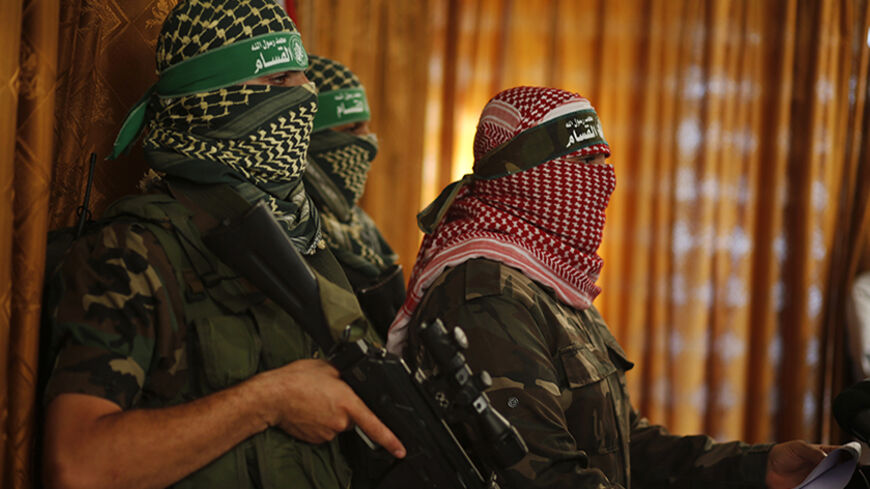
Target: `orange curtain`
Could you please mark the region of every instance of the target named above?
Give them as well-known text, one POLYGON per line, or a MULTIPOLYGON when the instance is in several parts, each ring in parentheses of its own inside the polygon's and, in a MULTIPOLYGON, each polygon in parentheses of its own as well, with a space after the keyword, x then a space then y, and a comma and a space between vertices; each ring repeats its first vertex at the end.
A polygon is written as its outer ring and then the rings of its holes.
POLYGON ((88 161, 91 153, 96 153, 97 160, 89 206, 95 218, 110 203, 120 197, 137 191, 137 185, 147 169, 139 144, 116 161, 105 161, 121 123, 127 112, 157 78, 154 57, 156 41, 163 20, 177 2, 173 0, 63 0, 58 30, 61 38, 57 90, 58 118, 56 127, 58 148, 53 168, 53 183, 51 190, 50 224, 52 228, 74 225, 84 195, 88 176, 88 161))
POLYGON ((868 179, 867 86, 869 8, 865 0, 802 2, 794 0, 743 1, 643 0, 604 2, 593 0, 482 0, 471 2, 452 0, 433 4, 430 16, 433 26, 426 143, 424 174, 435 176, 422 187, 426 201, 451 180, 470 170, 472 141, 480 109, 498 90, 522 84, 555 86, 579 92, 590 99, 599 112, 617 173, 617 188, 610 204, 601 253, 605 261, 597 305, 637 366, 627 377, 634 404, 642 413, 680 433, 706 432, 720 439, 759 441, 794 438, 821 439, 830 436, 829 398, 843 382, 832 373, 842 358, 834 332, 842 330, 839 295, 849 278, 848 263, 857 246, 857 223, 867 204, 868 179))
MULTIPOLYGON (((830 399, 848 383, 862 379, 863 375, 856 376, 858 358, 849 358, 850 349, 847 343, 857 339, 847 334, 853 317, 850 313, 854 305, 849 298, 852 293, 853 282, 859 273, 870 270, 870 180, 870 144, 867 137, 870 132, 870 104, 867 99, 870 94, 870 49, 870 31, 867 27, 870 17, 866 3, 850 5, 846 19, 852 21, 856 34, 846 48, 849 53, 842 53, 839 65, 841 80, 852 88, 848 100, 840 100, 842 109, 838 120, 843 136, 842 141, 843 175, 838 200, 838 215, 834 224, 835 234, 831 255, 829 280, 825 295, 824 313, 822 324, 824 329, 823 400, 823 418, 831 412, 830 399), (859 34, 862 30, 867 32, 866 40, 859 34), (844 357, 850 361, 843 362, 844 357)), ((837 425, 827 426, 822 424, 822 436, 831 435, 831 439, 842 439, 837 425)))
POLYGON ((0 368, 0 413, 3 453, 0 463, 0 483, 6 488, 14 489, 30 487, 33 479, 31 450, 33 446, 36 420, 36 386, 39 319, 46 231, 48 227, 48 196, 54 148, 55 85, 57 60, 59 0, 34 2, 4 2, 0 9, 0 17, 3 21, 0 69, 0 147, 2 154, 2 195, 5 202, 0 208, 2 228, 0 275, 2 314, 0 318, 0 353, 3 359, 0 368))
POLYGON ((14 192, 14 168, 18 95, 19 58, 18 54, 21 38, 22 10, 19 2, 8 2, 0 5, 0 18, 6 19, 4 27, 0 32, 0 153, 0 187, 0 198, 3 202, 0 206, 0 252, 0 353, 2 357, 0 364, 0 435, 2 443, 2 457, 0 461, 0 482, 5 487, 28 470, 21 467, 21 457, 14 451, 21 425, 13 426, 13 414, 11 380, 15 376, 10 359, 14 346, 12 337, 13 329, 12 295, 17 289, 13 283, 13 246, 15 231, 14 192))

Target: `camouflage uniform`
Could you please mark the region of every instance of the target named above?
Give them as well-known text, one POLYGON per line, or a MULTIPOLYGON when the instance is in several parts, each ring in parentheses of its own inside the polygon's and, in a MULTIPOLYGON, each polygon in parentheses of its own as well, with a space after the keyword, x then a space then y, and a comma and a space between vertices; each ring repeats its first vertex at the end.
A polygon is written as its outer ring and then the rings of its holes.
MULTIPOLYGON (((74 246, 62 270, 53 346, 57 360, 46 392, 46 402, 64 392, 77 392, 104 398, 126 409, 170 407, 219 392, 258 374, 316 354, 315 344, 295 321, 209 251, 200 234, 225 218, 262 202, 271 211, 291 243, 330 284, 321 283, 322 300, 344 304, 339 297, 350 296, 350 286, 331 252, 323 247, 319 218, 301 182, 317 105, 316 90, 312 83, 296 84, 279 73, 304 70, 309 63, 299 34, 285 10, 273 0, 182 0, 166 15, 155 49, 159 79, 130 111, 122 126, 111 156, 118 157, 144 130, 143 147, 150 168, 162 174, 172 196, 161 192, 124 199, 109 209, 102 228, 74 246)), ((280 487, 347 488, 351 473, 335 442, 314 445, 296 439, 280 429, 270 427, 250 437, 177 483, 175 488, 276 488, 280 487)))
MULTIPOLYGON (((183 206, 168 194, 154 194, 124 198, 107 211, 109 223, 74 243, 50 286, 58 301, 52 328, 52 353, 56 359, 45 394, 45 405, 62 393, 79 393, 111 400, 124 410, 167 407, 190 401, 227 388, 265 370, 277 368, 296 360, 320 356, 319 349, 294 320, 210 254, 201 239, 198 228, 209 217, 183 206)), ((326 489, 350 487, 350 469, 340 452, 337 441, 316 445, 296 440, 278 428, 270 428, 253 436, 198 471, 172 486, 176 488, 276 488, 285 486, 326 489)), ((346 290, 351 290, 329 250, 320 250, 308 264, 346 290)))
POLYGON ((190 383, 189 374, 188 327, 183 320, 182 289, 176 281, 163 279, 174 275, 171 264, 155 236, 139 223, 118 221, 112 223, 76 242, 68 253, 58 274, 54 276, 59 297, 55 326, 52 331, 52 345, 57 357, 45 396, 45 403, 64 393, 79 393, 100 397, 115 403, 124 409, 170 403, 177 397, 183 386, 190 383))
POLYGON ((515 425, 529 446, 530 453, 506 472, 508 487, 596 488, 601 487, 763 487, 769 445, 749 445, 739 442, 715 443, 708 436, 673 436, 660 426, 652 426, 632 409, 626 388, 625 372, 633 366, 595 309, 578 310, 558 301, 552 293, 519 271, 489 259, 472 259, 444 272, 431 284, 411 320, 406 358, 412 364, 432 368, 417 338, 418 324, 440 318, 449 326, 461 325, 469 339, 468 361, 473 370, 488 370, 494 381, 488 393, 494 405, 515 425))

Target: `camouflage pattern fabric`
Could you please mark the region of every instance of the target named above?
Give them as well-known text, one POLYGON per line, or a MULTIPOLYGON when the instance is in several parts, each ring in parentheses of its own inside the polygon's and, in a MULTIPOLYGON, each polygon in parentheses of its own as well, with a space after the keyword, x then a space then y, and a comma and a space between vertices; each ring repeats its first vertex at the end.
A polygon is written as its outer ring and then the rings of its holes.
POLYGON ((60 302, 55 315, 58 323, 52 335, 52 348, 59 353, 45 396, 46 405, 60 393, 78 393, 101 397, 117 404, 124 409, 158 404, 174 398, 188 382, 187 328, 183 320, 182 289, 176 281, 163 278, 175 276, 169 260, 156 238, 142 224, 117 221, 76 242, 65 259, 60 272, 63 278, 60 302))
POLYGON ((633 366, 595 309, 578 310, 558 301, 549 289, 545 289, 517 270, 488 259, 474 259, 446 271, 430 287, 412 319, 406 361, 430 369, 432 364, 421 349, 417 331, 420 324, 440 317, 448 327, 461 326, 469 337, 468 363, 474 371, 488 370, 494 382, 488 393, 494 406, 514 424, 529 446, 530 454, 506 471, 504 488, 642 488, 646 487, 707 488, 763 487, 769 445, 749 445, 738 442, 716 443, 707 436, 673 436, 660 426, 652 426, 633 410, 626 388, 625 372, 633 366))
MULTIPOLYGON (((188 402, 235 385, 257 374, 318 353, 317 348, 296 322, 210 253, 199 234, 206 214, 185 207, 168 195, 157 194, 125 198, 107 211, 105 226, 74 244, 60 270, 59 304, 53 316, 51 355, 56 359, 44 397, 46 404, 62 393, 79 393, 104 398, 125 409, 160 408, 188 402)), ((150 108, 153 114, 145 142, 146 156, 154 169, 192 185, 224 184, 249 203, 267 201, 299 251, 315 256, 331 255, 322 242, 316 211, 301 182, 316 103, 315 87, 311 83, 294 87, 270 87, 242 84, 185 96, 153 99, 150 108)), ((178 488, 230 489, 239 487, 345 489, 350 485, 350 469, 335 442, 314 445, 297 440, 278 428, 269 428, 254 435, 172 486, 178 488)), ((269 32, 296 31, 287 14, 272 0, 184 0, 169 14, 158 41, 158 68, 163 69, 204 51, 269 32)))
MULTIPOLYGON (((107 211, 115 217, 103 227, 74 243, 60 269, 59 303, 53 315, 51 354, 56 358, 44 396, 45 405, 63 393, 79 393, 107 399, 124 409, 159 408, 185 403, 242 382, 260 371, 277 368, 293 361, 321 355, 312 340, 290 316, 265 299, 207 251, 193 223, 204 218, 184 208, 169 196, 154 195, 125 198, 107 211), (199 271, 210 262, 213 266, 208 281, 199 271), (169 220, 160 217, 164 208, 169 216, 169 220)), ((302 488, 335 489, 348 487, 351 470, 340 453, 337 441, 316 445, 298 441, 276 427, 255 435, 172 487, 185 488, 229 489, 250 478, 254 487, 275 488, 285 484, 302 488)))

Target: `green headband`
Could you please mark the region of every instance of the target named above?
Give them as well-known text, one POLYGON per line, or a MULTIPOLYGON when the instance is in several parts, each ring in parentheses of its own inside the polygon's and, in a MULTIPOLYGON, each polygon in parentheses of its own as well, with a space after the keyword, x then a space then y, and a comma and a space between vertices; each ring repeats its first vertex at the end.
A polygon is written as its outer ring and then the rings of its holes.
POLYGON ((298 72, 308 67, 308 57, 298 32, 278 32, 265 34, 219 47, 182 61, 164 70, 156 84, 152 85, 128 113, 114 143, 113 150, 107 159, 116 159, 138 137, 145 123, 146 108, 151 97, 155 93, 161 97, 175 97, 209 91, 239 83, 252 78, 290 70, 298 72))
POLYGON ((360 87, 335 90, 320 93, 318 97, 318 110, 315 116, 313 132, 344 124, 370 120, 370 112, 364 89, 360 87))
POLYGON ((525 131, 498 147, 474 163, 473 170, 475 178, 492 179, 526 170, 543 163, 590 146, 606 144, 596 112, 591 108, 564 115, 525 131))

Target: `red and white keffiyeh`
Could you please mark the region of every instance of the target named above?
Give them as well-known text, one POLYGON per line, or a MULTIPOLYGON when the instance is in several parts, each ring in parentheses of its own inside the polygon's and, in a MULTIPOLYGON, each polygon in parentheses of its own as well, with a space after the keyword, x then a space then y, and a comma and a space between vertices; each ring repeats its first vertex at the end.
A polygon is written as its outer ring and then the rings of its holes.
MULTIPOLYGON (((601 241, 605 217, 604 212, 615 185, 615 175, 612 165, 594 165, 578 161, 577 157, 611 152, 606 144, 596 144, 517 173, 488 180, 474 179, 460 190, 434 233, 425 236, 410 278, 407 299, 390 328, 388 347, 393 352, 401 352, 407 332, 407 324, 429 285, 448 267, 453 267, 473 258, 486 257, 518 269, 534 280, 552 289, 560 300, 576 308, 588 308, 601 289, 595 284, 603 263, 596 251, 601 241)), ((476 161, 526 130, 565 114, 593 108, 588 101, 577 94, 551 88, 519 87, 499 92, 486 106, 479 122, 474 144, 474 153, 476 161)))

